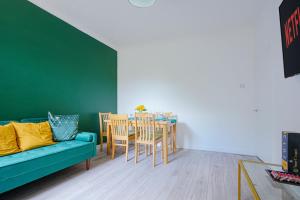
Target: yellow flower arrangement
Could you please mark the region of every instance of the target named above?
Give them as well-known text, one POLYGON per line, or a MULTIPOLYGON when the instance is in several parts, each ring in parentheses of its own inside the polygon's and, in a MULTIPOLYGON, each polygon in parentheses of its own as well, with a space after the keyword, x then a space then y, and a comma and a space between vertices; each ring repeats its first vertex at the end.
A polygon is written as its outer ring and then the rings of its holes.
POLYGON ((144 105, 139 105, 137 106, 136 106, 135 110, 139 112, 146 111, 147 110, 144 105))

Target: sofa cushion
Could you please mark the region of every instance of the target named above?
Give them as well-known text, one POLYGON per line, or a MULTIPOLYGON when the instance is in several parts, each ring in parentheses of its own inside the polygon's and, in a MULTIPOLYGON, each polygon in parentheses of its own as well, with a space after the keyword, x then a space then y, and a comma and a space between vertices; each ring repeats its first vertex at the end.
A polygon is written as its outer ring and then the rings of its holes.
POLYGON ((0 182, 4 181, 10 178, 15 178, 24 174, 33 172, 43 168, 55 165, 59 162, 63 162, 63 160, 72 159, 70 158, 78 156, 82 154, 89 154, 93 153, 94 145, 92 142, 86 142, 74 140, 70 141, 60 142, 50 146, 47 146, 27 151, 23 152, 2 157, 0 157, 0 182))
POLYGON ((13 124, 17 134, 18 143, 21 150, 22 151, 29 150, 35 148, 37 148, 43 146, 55 144, 55 143, 52 138, 53 138, 50 126, 48 122, 36 123, 18 123, 14 122, 11 124, 13 124))
POLYGON ((7 124, 9 125, 0 126, 0 156, 3 156, 15 153, 20 152, 20 150, 17 143, 17 139, 16 135, 15 130, 12 124, 7 124))
POLYGON ((57 115, 53 116, 49 111, 48 114, 48 119, 52 129, 55 141, 64 141, 73 140, 76 136, 78 132, 78 129, 79 115, 57 115))

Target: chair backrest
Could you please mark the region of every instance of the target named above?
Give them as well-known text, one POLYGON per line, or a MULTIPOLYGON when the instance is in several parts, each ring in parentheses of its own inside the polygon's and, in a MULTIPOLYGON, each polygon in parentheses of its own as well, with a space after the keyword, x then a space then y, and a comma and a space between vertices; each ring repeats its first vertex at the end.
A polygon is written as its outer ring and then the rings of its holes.
POLYGON ((138 141, 147 143, 148 142, 153 142, 155 138, 155 116, 154 114, 142 113, 136 113, 135 116, 135 129, 136 137, 138 141))
POLYGON ((172 112, 157 112, 155 117, 158 121, 162 120, 165 121, 169 121, 174 122, 175 120, 175 123, 177 119, 177 115, 176 117, 172 112))
POLYGON ((111 113, 110 112, 108 113, 103 113, 99 112, 99 119, 100 129, 100 133, 106 132, 107 130, 107 122, 104 120, 109 120, 110 118, 111 113))
POLYGON ((167 118, 174 116, 173 115, 173 113, 171 112, 164 112, 163 115, 167 118))
POLYGON ((110 115, 111 129, 111 133, 113 138, 116 137, 128 137, 129 132, 128 129, 129 126, 128 115, 124 115, 112 114, 110 115))
POLYGON ((174 116, 172 112, 156 112, 156 117, 162 117, 162 116, 166 118, 168 118, 174 116))

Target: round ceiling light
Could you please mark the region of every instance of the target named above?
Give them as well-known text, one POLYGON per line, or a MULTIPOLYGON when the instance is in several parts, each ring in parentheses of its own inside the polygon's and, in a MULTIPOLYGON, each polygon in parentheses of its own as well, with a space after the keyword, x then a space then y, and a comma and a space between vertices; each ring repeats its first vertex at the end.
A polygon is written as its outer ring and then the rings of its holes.
POLYGON ((133 6, 140 7, 148 7, 152 6, 155 2, 157 0, 129 0, 129 1, 133 6))

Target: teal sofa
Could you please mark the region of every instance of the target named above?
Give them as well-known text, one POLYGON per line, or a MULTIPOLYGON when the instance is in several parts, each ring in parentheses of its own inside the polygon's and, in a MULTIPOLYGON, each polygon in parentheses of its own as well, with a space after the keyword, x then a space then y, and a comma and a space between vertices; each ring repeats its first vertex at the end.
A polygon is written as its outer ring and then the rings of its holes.
MULTIPOLYGON (((74 140, 61 142, 56 143, 56 144, 14 154, 0 157, 0 194, 35 180, 84 161, 86 161, 86 169, 88 170, 90 166, 90 159, 96 155, 96 145, 97 137, 95 133, 85 132, 80 132, 74 140)), ((21 122, 34 122, 45 121, 42 117, 41 119, 29 119, 21 120, 21 122)), ((0 124, 7 124, 3 120, 0 124)))

